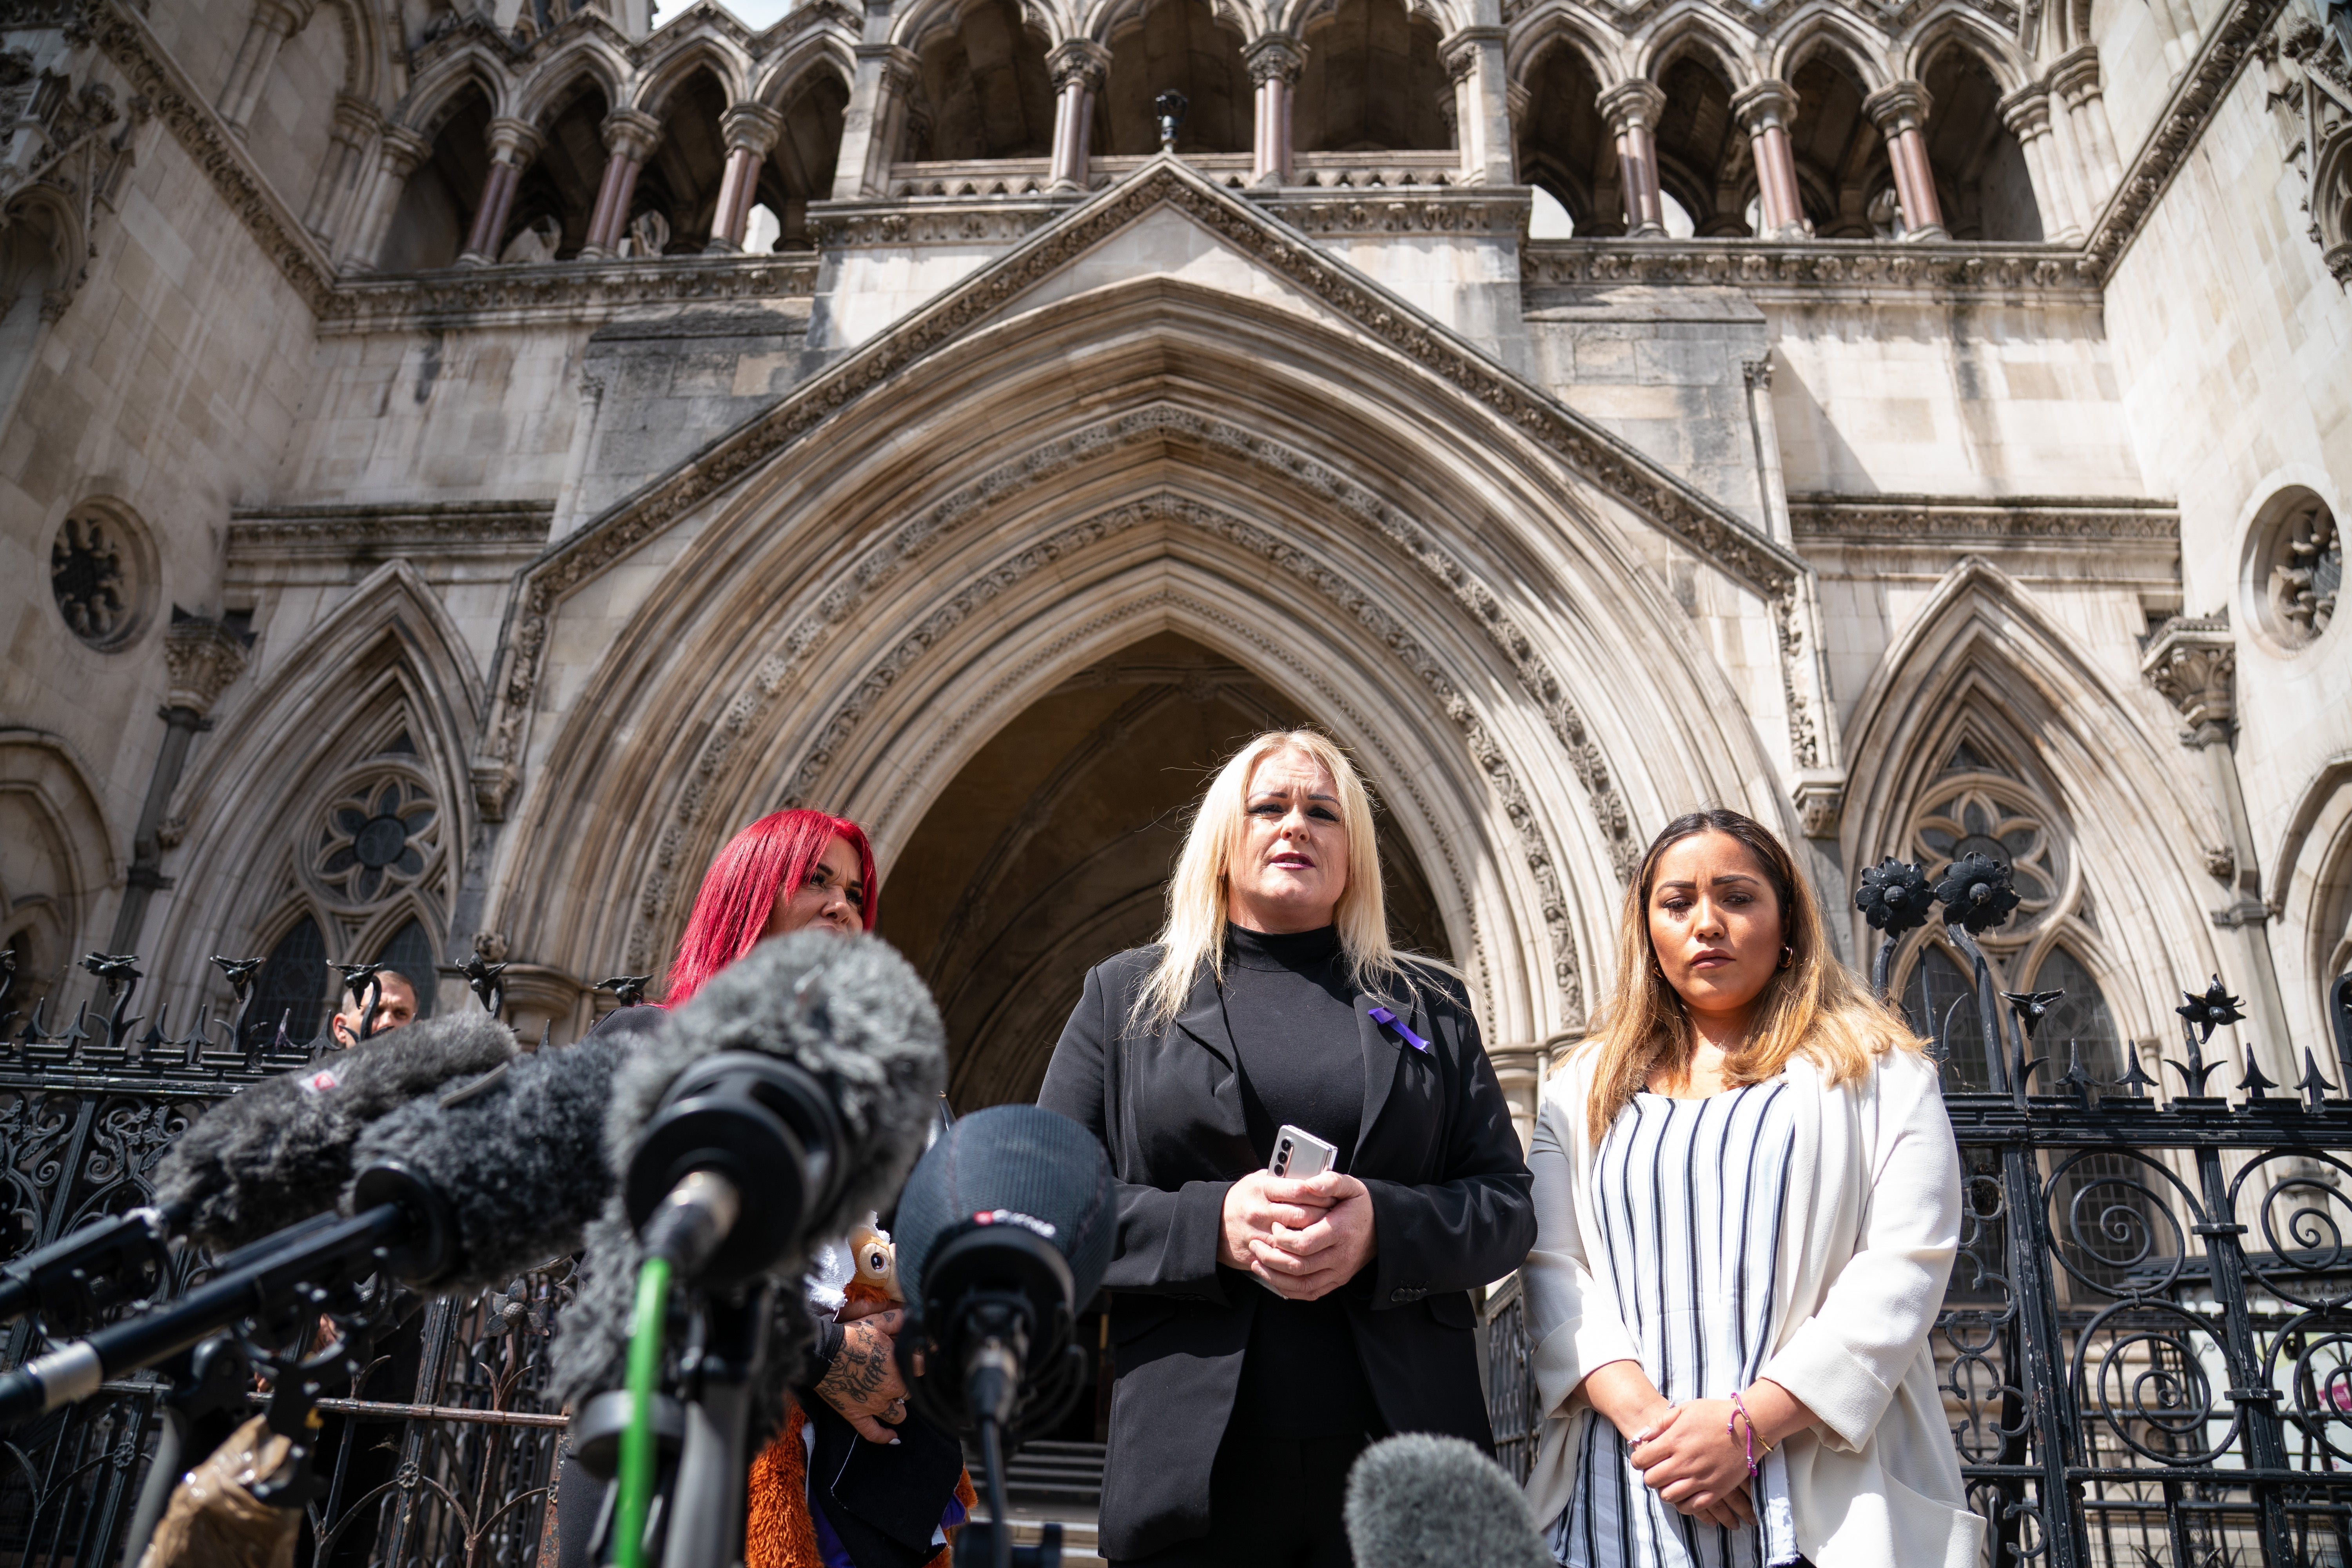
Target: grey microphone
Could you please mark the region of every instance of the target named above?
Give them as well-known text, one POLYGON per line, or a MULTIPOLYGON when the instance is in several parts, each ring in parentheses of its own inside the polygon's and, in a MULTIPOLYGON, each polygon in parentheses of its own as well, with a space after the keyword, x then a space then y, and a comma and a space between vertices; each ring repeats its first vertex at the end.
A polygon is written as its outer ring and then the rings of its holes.
POLYGON ((413 1102, 439 1096, 501 1068, 518 1056, 516 1038, 507 1026, 485 1014, 472 1013, 426 1020, 378 1034, 349 1049, 331 1054, 310 1065, 253 1084, 197 1119, 157 1164, 154 1179, 157 1209, 184 1218, 184 1227, 219 1251, 237 1248, 330 1209, 353 1175, 352 1148, 370 1125, 413 1102))
POLYGON ((1518 1485, 1475 1445, 1457 1437, 1409 1433, 1371 1444, 1357 1460, 1349 1477, 1344 1509, 1345 1528, 1357 1568, 1556 1568, 1518 1485))
MULTIPOLYGON (((946 1077, 944 1032, 934 1003, 916 971, 884 942, 870 936, 805 931, 766 942, 718 974, 635 1050, 616 1074, 604 1131, 604 1154, 614 1175, 600 1214, 587 1228, 581 1290, 557 1324, 551 1394, 578 1405, 601 1391, 622 1387, 635 1282, 645 1254, 638 1226, 694 1170, 710 1171, 738 1189, 743 1200, 730 1227, 760 1226, 762 1245, 730 1257, 730 1279, 777 1281, 770 1365, 793 1377, 814 1334, 797 1286, 814 1242, 841 1233, 890 1201, 923 1147, 946 1077), (733 1133, 770 1114, 792 1124, 798 1158, 748 1165, 733 1133), (778 1074, 822 1098, 822 1126, 798 1115, 777 1089, 778 1074)), ((782 1414, 781 1384, 761 1395, 755 1417, 765 1427, 782 1414)))

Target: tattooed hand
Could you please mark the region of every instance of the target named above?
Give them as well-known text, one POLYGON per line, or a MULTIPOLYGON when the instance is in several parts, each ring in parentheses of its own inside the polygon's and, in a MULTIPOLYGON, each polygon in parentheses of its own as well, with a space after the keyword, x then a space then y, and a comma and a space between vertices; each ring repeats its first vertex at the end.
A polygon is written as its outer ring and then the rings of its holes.
POLYGON ((906 1419, 906 1392, 894 1360, 894 1340, 903 1322, 903 1310, 890 1310, 845 1325, 842 1347, 816 1385, 816 1392, 849 1422, 864 1439, 879 1444, 895 1444, 899 1440, 889 1428, 906 1419))

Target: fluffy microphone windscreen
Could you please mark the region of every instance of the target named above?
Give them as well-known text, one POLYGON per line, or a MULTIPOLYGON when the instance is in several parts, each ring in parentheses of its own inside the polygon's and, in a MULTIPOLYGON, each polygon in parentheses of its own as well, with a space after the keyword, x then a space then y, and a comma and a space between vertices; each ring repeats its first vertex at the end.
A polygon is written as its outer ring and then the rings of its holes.
MULTIPOLYGON (((614 1083, 604 1134, 613 1171, 625 1172, 642 1131, 681 1071, 705 1058, 730 1051, 755 1051, 792 1061, 831 1087, 845 1142, 832 1156, 848 1178, 822 1212, 807 1215, 802 1234, 812 1242, 836 1236, 889 1202, 922 1146, 945 1082, 945 1040, 936 1005, 913 967, 880 939, 805 931, 766 942, 718 974, 624 1066, 614 1083)), ((622 1384, 635 1283, 643 1255, 616 1183, 589 1229, 580 1292, 558 1322, 551 1393, 572 1403, 622 1384)), ((753 1418, 763 1433, 782 1419, 782 1384, 797 1377, 814 1331, 800 1281, 808 1259, 804 1248, 778 1260, 769 1276, 777 1282, 771 1368, 777 1386, 763 1392, 753 1418)))
POLYGON ((191 1231, 217 1250, 239 1247, 329 1209, 352 1173, 352 1149, 365 1127, 401 1107, 457 1080, 476 1078, 517 1056, 517 1043, 509 1027, 478 1012, 426 1020, 377 1035, 348 1050, 331 1052, 310 1066, 256 1083, 209 1110, 184 1132, 155 1169, 157 1203, 194 1205, 191 1231))
POLYGON ((605 1032, 517 1059, 498 1079, 472 1091, 421 1098, 374 1122, 357 1141, 350 1165, 354 1174, 380 1163, 399 1163, 429 1184, 449 1205, 457 1246, 452 1272, 425 1285, 449 1293, 506 1283, 526 1268, 579 1247, 587 1224, 601 1211, 614 1184, 602 1134, 616 1076, 642 1035, 605 1032))
POLYGON ((1357 1568, 1555 1568, 1518 1486, 1475 1445, 1456 1437, 1413 1434, 1385 1438, 1364 1450, 1349 1477, 1344 1509, 1345 1527, 1357 1568))
POLYGON ((1074 1310, 1082 1310, 1099 1288, 1113 1256, 1117 1231, 1116 1187, 1102 1147, 1090 1131, 1065 1116, 1034 1106, 1006 1105, 979 1110, 959 1119, 919 1161, 900 1198, 894 1234, 898 1267, 910 1300, 923 1300, 929 1258, 941 1237, 985 1215, 989 1223, 1022 1223, 1018 1215, 1051 1227, 1046 1237, 1069 1265, 1075 1283, 1074 1310))

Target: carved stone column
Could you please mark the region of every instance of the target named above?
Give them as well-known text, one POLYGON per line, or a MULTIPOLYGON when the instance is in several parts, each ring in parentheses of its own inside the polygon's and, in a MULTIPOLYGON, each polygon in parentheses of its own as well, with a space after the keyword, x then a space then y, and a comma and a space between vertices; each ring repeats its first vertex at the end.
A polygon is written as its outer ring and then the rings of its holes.
POLYGON ((835 200, 857 200, 887 195, 890 163, 897 157, 916 77, 917 56, 902 47, 877 42, 858 46, 856 71, 845 120, 832 194, 835 200))
POLYGON ((2050 73, 2051 85, 2065 107, 2074 139, 2083 162, 2087 205, 2084 214, 2086 224, 2093 220, 2121 181, 2121 167, 2104 103, 2100 58, 2095 45, 2085 45, 2061 58, 2050 73))
POLYGON ((2264 1072, 2284 1083, 2300 1076, 2266 928, 2273 912, 2263 895, 2257 846, 2234 757, 2234 639, 2225 617, 2172 617, 2151 637, 2142 665, 2144 676, 2178 710, 2187 726, 2179 739, 2201 756, 2230 842, 2207 850, 2207 868, 2232 895, 2230 905, 2210 914, 2216 927, 2236 933, 2248 984, 2259 1000, 2253 1016, 2239 1027, 2250 1030, 2265 1047, 2264 1072))
POLYGON ((159 714, 166 728, 134 835, 132 860, 127 873, 125 892, 109 943, 109 952, 136 952, 152 894, 173 885, 159 871, 166 840, 166 813, 195 735, 212 728, 209 715, 219 696, 245 670, 249 638, 219 621, 188 615, 174 605, 163 643, 169 690, 159 714))
POLYGON ((2062 159, 2057 156, 2051 134, 2048 88, 2035 82, 2001 100, 1998 107, 2002 121, 2020 141, 2042 216, 2045 239, 2076 243, 2082 238, 2083 229, 2071 192, 2067 188, 2062 159))
POLYGON ((719 195, 706 252, 727 253, 741 251, 751 210, 757 200, 759 169, 782 132, 783 122, 780 112, 754 101, 733 105, 721 116, 721 128, 728 152, 719 195))
POLYGON ((225 123, 236 133, 243 135, 266 88, 276 59, 284 43, 307 26, 317 0, 258 0, 216 107, 225 123))
POLYGON ((1907 240, 1941 240, 1950 237, 1943 223, 1925 142, 1924 126, 1931 109, 1931 99, 1923 85, 1915 81, 1896 81, 1871 95, 1863 105, 1886 142, 1907 240))
POLYGON ((1801 200, 1788 130, 1796 108, 1793 94, 1783 81, 1767 79, 1749 85, 1732 100, 1731 108, 1749 138, 1759 186, 1759 237, 1785 240, 1807 238, 1801 200))
POLYGON ((1505 30, 1499 26, 1463 28, 1444 43, 1442 57, 1454 85, 1453 100, 1463 176, 1469 183, 1507 186, 1514 182, 1508 97, 1506 82, 1505 30))
POLYGON ((432 143, 418 132, 395 123, 383 130, 376 172, 359 223, 354 226, 352 243, 341 260, 343 269, 357 271, 373 270, 407 180, 432 153, 432 143))
POLYGON ((1292 141, 1292 95, 1307 58, 1302 45, 1286 34, 1272 32, 1255 40, 1244 49, 1244 61, 1255 86, 1253 184, 1278 184, 1289 182, 1294 168, 1292 141))
POLYGON ((492 121, 488 130, 491 165, 465 248, 457 259, 459 266, 494 263, 512 210, 514 196, 522 174, 540 152, 542 139, 534 128, 523 121, 502 118, 492 121))
POLYGON ((1073 37, 1057 46, 1048 57, 1047 63, 1056 94, 1050 183, 1053 192, 1083 192, 1090 186, 1088 165, 1092 108, 1106 81, 1110 51, 1089 38, 1073 37))
POLYGON ((661 125, 656 119, 638 110, 622 110, 610 114, 602 124, 604 140, 609 154, 581 257, 584 259, 614 255, 626 226, 636 178, 660 140, 661 125))
POLYGON ((331 153, 314 185, 302 219, 304 226, 331 247, 365 182, 365 147, 383 127, 382 116, 371 103, 348 94, 339 93, 331 126, 331 153))
POLYGON ((1662 90, 1645 79, 1635 78, 1602 92, 1596 104, 1611 129, 1618 158, 1629 237, 1661 237, 1664 235, 1654 127, 1665 100, 1662 90))

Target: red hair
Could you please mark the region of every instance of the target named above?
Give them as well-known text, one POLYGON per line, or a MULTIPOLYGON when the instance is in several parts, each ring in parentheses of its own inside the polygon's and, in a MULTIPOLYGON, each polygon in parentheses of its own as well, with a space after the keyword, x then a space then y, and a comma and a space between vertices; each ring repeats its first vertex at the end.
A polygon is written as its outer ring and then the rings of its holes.
POLYGON ((854 850, 865 895, 861 912, 864 929, 873 930, 878 905, 878 879, 867 835, 856 822, 814 810, 794 809, 770 814, 740 831, 721 849, 704 878, 666 984, 665 1005, 676 1006, 688 999, 718 972, 750 952, 764 933, 781 889, 803 886, 835 837, 846 841, 854 850))

